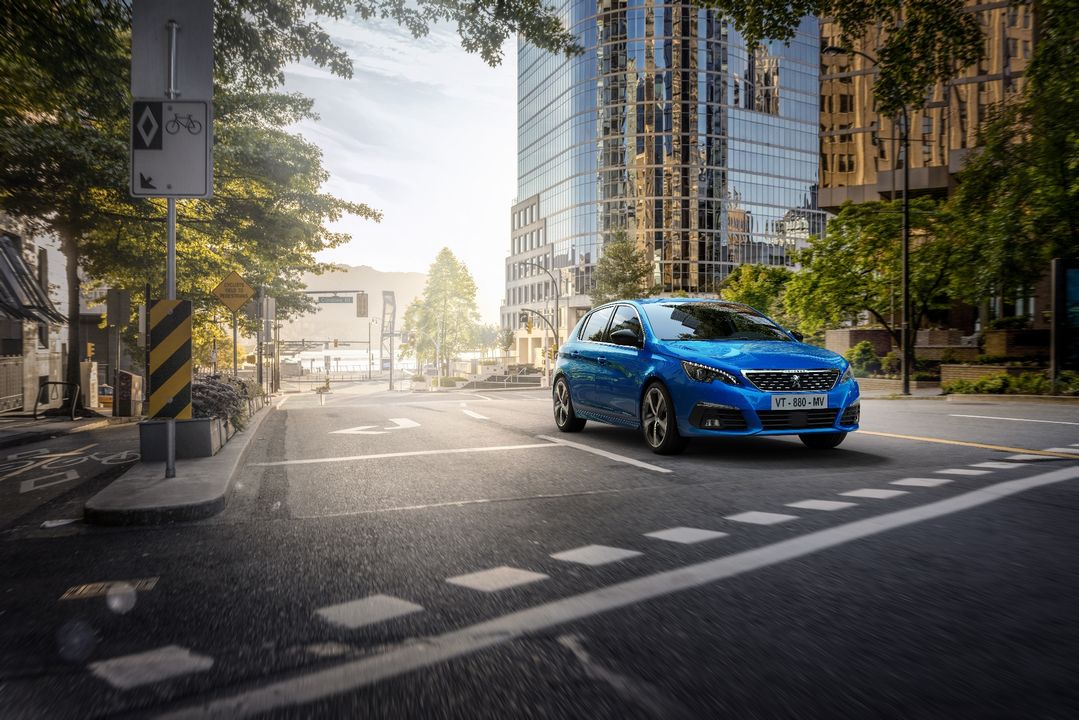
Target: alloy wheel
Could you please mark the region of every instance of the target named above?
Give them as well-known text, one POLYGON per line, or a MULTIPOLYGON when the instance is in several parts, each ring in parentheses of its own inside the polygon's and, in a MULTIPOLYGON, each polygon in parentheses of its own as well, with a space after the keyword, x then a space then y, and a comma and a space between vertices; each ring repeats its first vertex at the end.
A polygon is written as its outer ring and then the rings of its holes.
POLYGON ((556 423, 560 426, 564 426, 568 422, 570 412, 568 388, 564 381, 559 380, 555 385, 554 400, 554 411, 556 423))
POLYGON ((646 395, 644 406, 644 423, 646 439, 652 447, 659 447, 666 438, 669 420, 666 399, 658 386, 652 386, 646 395))

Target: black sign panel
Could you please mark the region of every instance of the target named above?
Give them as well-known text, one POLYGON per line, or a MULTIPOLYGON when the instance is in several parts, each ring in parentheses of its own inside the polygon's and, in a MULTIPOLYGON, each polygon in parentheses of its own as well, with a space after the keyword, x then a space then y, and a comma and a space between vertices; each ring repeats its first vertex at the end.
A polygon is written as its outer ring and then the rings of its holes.
POLYGON ((162 150, 162 129, 163 103, 159 101, 134 101, 132 107, 132 149, 137 150, 162 150))

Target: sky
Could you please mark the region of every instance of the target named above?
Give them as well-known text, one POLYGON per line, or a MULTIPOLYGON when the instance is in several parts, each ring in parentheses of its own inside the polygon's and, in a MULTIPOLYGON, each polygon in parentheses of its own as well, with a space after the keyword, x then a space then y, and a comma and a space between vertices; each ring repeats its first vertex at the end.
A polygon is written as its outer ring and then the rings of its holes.
POLYGON ((294 129, 322 149, 324 166, 331 176, 323 190, 348 201, 363 202, 384 213, 381 224, 348 216, 331 227, 351 234, 352 242, 319 255, 320 260, 351 265, 369 265, 381 271, 426 271, 440 249, 446 245, 468 266, 478 286, 477 303, 483 322, 498 323, 500 300, 504 293, 504 262, 509 242, 509 215, 516 193, 516 41, 507 42, 502 65, 494 68, 460 48, 455 26, 435 26, 429 36, 418 40, 394 23, 351 18, 321 23, 337 44, 349 53, 354 66, 352 79, 341 79, 310 64, 291 65, 286 71, 286 89, 313 98, 320 119, 301 123, 294 129))

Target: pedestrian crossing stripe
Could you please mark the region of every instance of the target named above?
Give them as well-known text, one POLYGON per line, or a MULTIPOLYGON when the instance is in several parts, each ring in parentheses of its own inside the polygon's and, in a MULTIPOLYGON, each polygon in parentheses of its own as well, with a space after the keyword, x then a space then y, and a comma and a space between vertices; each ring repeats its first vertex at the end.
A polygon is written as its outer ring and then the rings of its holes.
POLYGON ((192 372, 192 335, 191 302, 179 300, 159 300, 151 306, 150 314, 150 385, 149 418, 191 419, 192 415, 191 396, 192 372))

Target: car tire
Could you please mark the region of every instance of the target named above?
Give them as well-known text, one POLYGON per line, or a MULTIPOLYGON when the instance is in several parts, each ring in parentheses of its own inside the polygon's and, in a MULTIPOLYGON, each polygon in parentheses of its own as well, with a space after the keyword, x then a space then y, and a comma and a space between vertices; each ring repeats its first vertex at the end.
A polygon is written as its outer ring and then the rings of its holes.
POLYGON ((689 442, 679 434, 673 401, 664 385, 658 382, 653 382, 647 386, 642 397, 640 413, 642 433, 646 443, 655 454, 672 455, 681 453, 689 442))
POLYGON ((832 449, 840 445, 847 436, 847 432, 836 432, 834 433, 814 433, 800 434, 799 438, 806 447, 815 450, 825 450, 832 449))
POLYGON ((573 407, 568 383, 564 377, 559 377, 555 382, 552 392, 555 422, 558 429, 562 432, 572 433, 581 431, 585 427, 586 421, 576 416, 573 407))

